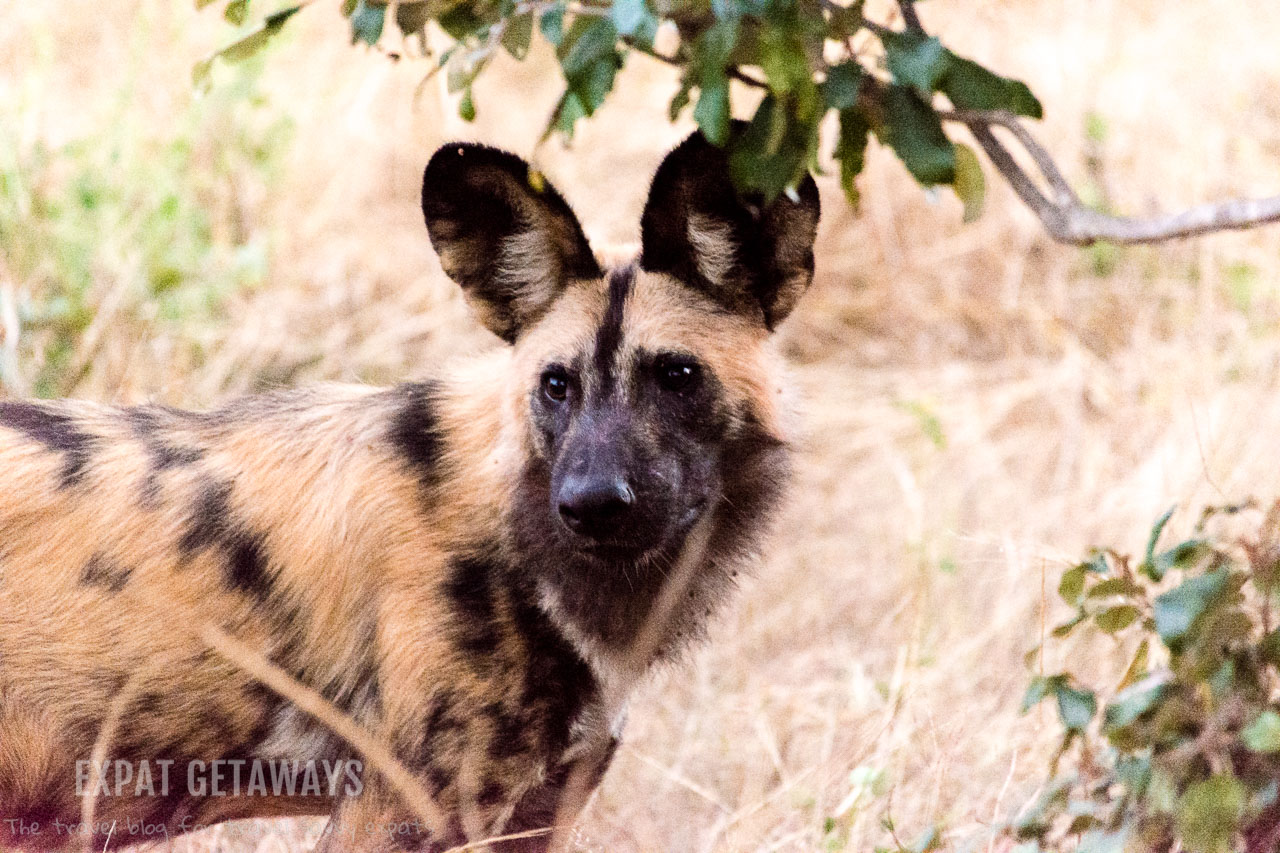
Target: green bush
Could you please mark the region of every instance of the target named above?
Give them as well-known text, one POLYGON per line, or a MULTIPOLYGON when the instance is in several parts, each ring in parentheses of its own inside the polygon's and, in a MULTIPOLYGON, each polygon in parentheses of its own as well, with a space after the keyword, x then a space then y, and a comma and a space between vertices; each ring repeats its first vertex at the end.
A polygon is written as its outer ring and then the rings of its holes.
POLYGON ((1059 639, 1074 634, 1106 635, 1129 651, 1130 662, 1116 685, 1104 691, 1070 670, 1034 678, 1025 694, 1024 711, 1045 700, 1055 703, 1063 736, 1048 779, 1037 801, 996 832, 1004 849, 1020 853, 1150 853, 1170 851, 1271 853, 1280 843, 1280 629, 1276 626, 1280 587, 1280 505, 1278 501, 1248 536, 1206 535, 1210 521, 1223 515, 1238 515, 1249 507, 1214 508, 1203 514, 1195 537, 1166 548, 1159 545, 1171 511, 1157 521, 1140 560, 1112 551, 1099 552, 1063 573, 1057 592, 1075 614, 1052 632, 1059 639))

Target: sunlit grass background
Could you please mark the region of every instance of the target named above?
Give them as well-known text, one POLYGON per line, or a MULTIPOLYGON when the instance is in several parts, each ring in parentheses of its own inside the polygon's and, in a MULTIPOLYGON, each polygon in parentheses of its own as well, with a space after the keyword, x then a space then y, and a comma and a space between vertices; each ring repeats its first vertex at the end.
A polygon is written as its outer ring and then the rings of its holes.
MULTIPOLYGON (((584 850, 871 850, 888 815, 904 838, 940 820, 956 839, 1026 803, 1051 754, 1051 709, 1019 717, 1025 653, 1057 615, 1052 594, 1060 568, 1096 543, 1138 548, 1154 517, 1176 502, 1175 528, 1188 529, 1199 505, 1275 495, 1280 460, 1280 228, 1152 248, 1067 248, 1052 244, 991 171, 987 215, 966 227, 954 197, 924 195, 889 153, 872 147, 859 212, 847 207, 832 176, 820 178, 824 205, 815 288, 782 332, 807 421, 797 493, 769 558, 689 667, 650 686, 633 706, 626 745, 581 824, 584 850)), ((353 49, 331 2, 300 13, 264 60, 215 69, 212 90, 198 98, 189 85, 194 62, 236 34, 212 9, 198 16, 188 1, 0 3, 0 389, 4 393, 203 406, 246 391, 323 379, 386 382, 423 375, 456 354, 494 345, 472 322, 430 250, 416 205, 421 169, 434 146, 453 138, 481 139, 532 157, 568 197, 598 244, 633 242, 649 177, 665 151, 691 128, 665 123, 674 72, 633 57, 612 100, 566 150, 558 141, 536 145, 559 90, 549 57, 499 61, 477 85, 478 122, 464 124, 426 63, 353 49)), ((921 11, 954 49, 1028 81, 1047 106, 1039 133, 1087 199, 1117 211, 1138 214, 1226 196, 1280 193, 1280 5, 1226 0, 931 0, 921 11)), ((318 827, 281 822, 174 842, 175 850, 306 850, 318 827)), ((1051 642, 1038 666, 1053 671, 1073 648, 1051 642)))

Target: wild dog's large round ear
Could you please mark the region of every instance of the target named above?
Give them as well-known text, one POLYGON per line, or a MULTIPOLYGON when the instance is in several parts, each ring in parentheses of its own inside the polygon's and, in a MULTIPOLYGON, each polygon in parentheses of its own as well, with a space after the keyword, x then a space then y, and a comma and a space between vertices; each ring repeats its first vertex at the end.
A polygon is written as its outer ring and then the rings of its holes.
MULTIPOLYGON (((727 150, 714 146, 697 131, 669 154, 657 170, 643 215, 641 268, 666 273, 706 293, 729 309, 760 317, 771 330, 787 316, 813 279, 814 263, 813 248, 820 211, 818 190, 811 176, 806 175, 792 199, 784 194, 767 206, 759 198, 741 197, 731 183, 727 150)), ((735 133, 741 133, 745 123, 735 122, 735 133)))
POLYGON ((574 214, 560 194, 517 155, 475 144, 449 144, 438 149, 425 169, 422 191, 422 207, 430 238, 446 273, 459 284, 485 326, 509 343, 514 341, 522 329, 542 314, 571 279, 601 277, 602 271, 574 214))

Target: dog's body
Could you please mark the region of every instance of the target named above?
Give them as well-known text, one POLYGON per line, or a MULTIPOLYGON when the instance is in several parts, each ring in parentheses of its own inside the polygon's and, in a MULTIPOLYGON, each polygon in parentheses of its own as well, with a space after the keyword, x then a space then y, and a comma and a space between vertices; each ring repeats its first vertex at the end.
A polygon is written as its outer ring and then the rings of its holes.
MULTIPOLYGON (((94 797, 96 849, 155 840, 223 820, 293 814, 333 814, 325 850, 433 849, 561 823, 564 787, 597 785, 609 762, 626 692, 654 662, 674 656, 696 635, 767 528, 786 475, 786 440, 779 372, 767 338, 810 280, 818 198, 810 180, 795 200, 749 209, 727 187, 722 154, 695 136, 670 155, 654 181, 638 264, 601 270, 568 208, 552 188, 532 189, 525 165, 513 156, 469 145, 441 148, 424 176, 423 212, 442 262, 493 331, 513 345, 445 370, 431 381, 382 390, 337 385, 249 398, 208 414, 149 407, 118 409, 77 402, 0 404, 0 845, 41 850, 74 844, 85 790, 94 797), (211 624, 248 644, 380 738, 429 792, 442 818, 426 827, 367 763, 345 741, 209 648, 199 631, 211 624), (268 775, 284 761, 317 764, 320 783, 281 790, 268 775), (673 568, 684 566, 677 601, 669 595, 673 568), (109 764, 88 761, 101 740, 109 764)), ((541 848, 545 834, 494 848, 541 848)))

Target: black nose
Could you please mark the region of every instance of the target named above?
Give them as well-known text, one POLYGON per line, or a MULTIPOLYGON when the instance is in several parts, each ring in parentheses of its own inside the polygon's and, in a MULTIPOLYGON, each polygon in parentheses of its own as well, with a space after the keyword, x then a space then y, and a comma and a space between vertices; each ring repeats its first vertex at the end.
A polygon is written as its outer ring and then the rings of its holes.
POLYGON ((635 495, 624 480, 613 478, 571 478, 562 485, 559 495, 558 510, 563 521, 574 533, 597 540, 609 538, 618 532, 635 502, 635 495))

